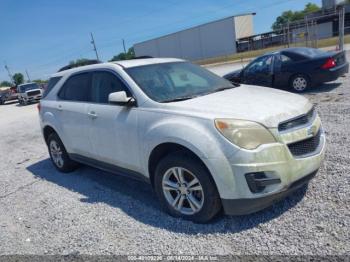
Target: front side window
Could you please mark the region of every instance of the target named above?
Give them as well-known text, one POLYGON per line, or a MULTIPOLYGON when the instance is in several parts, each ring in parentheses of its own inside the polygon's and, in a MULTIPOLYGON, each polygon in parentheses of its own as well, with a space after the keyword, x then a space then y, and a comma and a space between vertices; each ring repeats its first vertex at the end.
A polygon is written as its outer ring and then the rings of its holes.
POLYGON ((194 97, 200 96, 219 91, 220 89, 231 88, 235 87, 228 81, 218 76, 199 66, 186 62, 176 62, 172 63, 165 63, 148 65, 129 68, 126 71, 146 94, 150 98, 158 102, 170 102, 176 100, 181 100, 190 99, 194 97))
POLYGON ((127 88, 121 80, 117 77, 111 73, 107 72, 94 72, 92 76, 91 100, 92 102, 101 103, 108 103, 108 98, 109 94, 114 92, 125 91, 129 97, 131 93, 129 93, 127 88))
POLYGON ((63 86, 59 93, 58 97, 64 100, 77 101, 89 101, 91 100, 90 83, 90 74, 88 73, 82 73, 80 74, 71 76, 66 82, 63 86))
POLYGON ((249 74, 262 73, 268 73, 271 69, 272 61, 273 57, 271 56, 264 56, 258 58, 248 65, 244 71, 249 74))

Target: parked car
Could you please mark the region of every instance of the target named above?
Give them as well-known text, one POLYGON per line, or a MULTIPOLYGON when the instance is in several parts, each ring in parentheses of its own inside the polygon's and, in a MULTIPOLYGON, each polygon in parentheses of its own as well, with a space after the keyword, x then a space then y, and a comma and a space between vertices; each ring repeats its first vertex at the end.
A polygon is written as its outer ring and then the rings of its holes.
POLYGON ((37 101, 41 99, 43 91, 37 83, 27 83, 25 84, 19 85, 17 89, 18 95, 18 99, 20 104, 23 105, 27 105, 28 103, 37 101))
POLYGON ((18 98, 17 95, 16 88, 8 87, 0 87, 0 105, 2 105, 7 101, 16 100, 18 98))
POLYGON ((349 72, 349 65, 344 51, 336 52, 327 52, 319 49, 307 48, 287 48, 279 51, 263 55, 257 58, 250 63, 243 69, 232 72, 223 77, 234 83, 242 83, 263 86, 289 89, 296 92, 302 92, 321 83, 333 81, 345 74, 349 72))
POLYGON ((325 137, 320 118, 310 102, 304 97, 287 92, 263 87, 237 86, 201 67, 179 59, 150 58, 91 65, 60 72, 52 76, 39 107, 42 131, 53 164, 60 172, 72 172, 81 163, 149 182, 155 190, 162 206, 169 214, 198 222, 208 222, 223 208, 226 214, 236 215, 247 214, 263 209, 307 183, 316 174, 324 157, 325 137))

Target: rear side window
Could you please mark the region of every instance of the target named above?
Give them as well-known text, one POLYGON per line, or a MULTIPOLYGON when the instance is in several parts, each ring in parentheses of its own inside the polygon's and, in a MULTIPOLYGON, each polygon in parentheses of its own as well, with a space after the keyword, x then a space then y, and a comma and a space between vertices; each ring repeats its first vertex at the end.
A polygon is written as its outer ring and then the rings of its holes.
POLYGON ((130 93, 127 88, 124 84, 119 78, 112 74, 108 72, 94 72, 92 76, 92 85, 91 100, 92 102, 101 103, 108 103, 108 98, 109 94, 114 92, 125 91, 129 97, 130 93))
POLYGON ((86 102, 91 100, 90 90, 90 78, 91 78, 89 73, 82 73, 80 74, 71 76, 65 83, 60 91, 58 95, 58 97, 64 100, 77 101, 84 101, 86 102))
POLYGON ((62 77, 54 77, 50 78, 50 79, 47 86, 45 90, 44 89, 43 97, 46 97, 49 93, 54 87, 62 77))

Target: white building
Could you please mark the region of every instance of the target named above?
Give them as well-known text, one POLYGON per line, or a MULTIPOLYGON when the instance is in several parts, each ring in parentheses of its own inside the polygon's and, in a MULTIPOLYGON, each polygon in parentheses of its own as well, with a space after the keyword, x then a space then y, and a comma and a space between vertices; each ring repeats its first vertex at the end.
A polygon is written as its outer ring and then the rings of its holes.
POLYGON ((254 34, 253 25, 253 14, 241 14, 243 15, 233 16, 222 19, 177 32, 160 37, 135 44, 134 48, 136 56, 169 57, 183 58, 189 60, 197 60, 233 54, 237 52, 236 47, 236 40, 240 38, 246 37, 254 34))

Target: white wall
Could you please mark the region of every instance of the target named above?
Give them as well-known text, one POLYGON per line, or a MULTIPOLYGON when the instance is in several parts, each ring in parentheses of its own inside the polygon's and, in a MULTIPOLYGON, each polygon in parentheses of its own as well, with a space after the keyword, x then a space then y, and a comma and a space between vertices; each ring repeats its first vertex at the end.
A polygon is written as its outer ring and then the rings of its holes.
POLYGON ((243 15, 245 16, 240 16, 234 17, 235 28, 236 34, 236 39, 238 39, 254 35, 253 16, 251 15, 243 15))
POLYGON ((135 44, 134 47, 136 56, 169 57, 183 58, 190 60, 197 60, 236 53, 235 35, 236 35, 233 17, 223 19, 213 22, 175 33, 151 40, 135 44))

